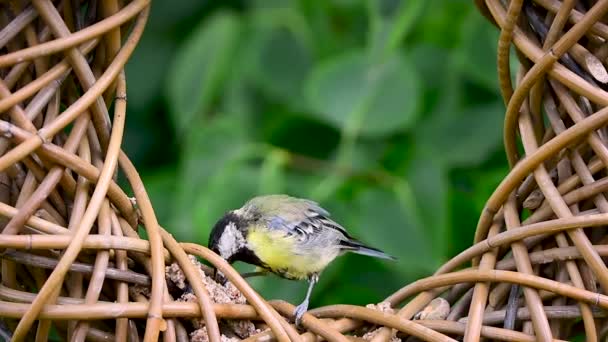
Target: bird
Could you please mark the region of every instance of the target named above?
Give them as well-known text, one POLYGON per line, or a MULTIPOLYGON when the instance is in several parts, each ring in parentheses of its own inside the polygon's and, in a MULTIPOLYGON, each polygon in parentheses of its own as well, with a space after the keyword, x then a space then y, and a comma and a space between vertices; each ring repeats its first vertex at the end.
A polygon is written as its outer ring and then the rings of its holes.
POLYGON ((283 194, 254 196, 240 208, 226 212, 214 225, 209 235, 208 248, 230 263, 240 261, 257 266, 258 271, 249 273, 255 275, 272 273, 287 279, 309 281, 305 298, 295 309, 294 315, 296 325, 300 325, 303 315, 308 309, 310 298, 314 287, 321 273, 335 258, 348 252, 389 260, 396 260, 396 258, 376 248, 368 246, 351 236, 344 227, 332 220, 329 213, 316 202, 283 194))

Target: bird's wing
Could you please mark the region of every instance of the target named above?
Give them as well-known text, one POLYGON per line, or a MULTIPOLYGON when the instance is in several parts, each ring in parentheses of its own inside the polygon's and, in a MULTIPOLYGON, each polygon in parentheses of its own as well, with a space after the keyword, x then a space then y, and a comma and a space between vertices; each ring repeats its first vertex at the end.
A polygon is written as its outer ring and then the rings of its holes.
POLYGON ((343 227, 329 218, 329 213, 318 205, 317 203, 309 200, 297 199, 293 199, 296 201, 287 201, 271 215, 267 223, 269 228, 274 229, 282 229, 291 234, 295 234, 303 236, 308 236, 313 235, 323 229, 333 229, 342 234, 345 238, 350 239, 351 237, 343 227))

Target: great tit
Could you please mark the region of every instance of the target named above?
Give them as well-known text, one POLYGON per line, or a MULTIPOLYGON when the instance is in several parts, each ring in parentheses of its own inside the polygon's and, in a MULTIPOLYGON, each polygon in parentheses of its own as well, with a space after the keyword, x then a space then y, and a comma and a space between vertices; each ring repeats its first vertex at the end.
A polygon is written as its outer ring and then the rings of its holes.
POLYGON ((296 280, 307 280, 309 284, 305 300, 295 308, 295 322, 299 325, 303 315, 307 310, 312 290, 326 266, 338 256, 350 252, 379 258, 395 260, 395 258, 377 249, 365 245, 353 237, 340 225, 329 218, 329 213, 311 200, 296 198, 285 195, 266 195, 252 198, 240 208, 226 213, 215 225, 210 234, 208 247, 230 263, 241 261, 258 266, 264 272, 271 272, 287 279, 296 280))

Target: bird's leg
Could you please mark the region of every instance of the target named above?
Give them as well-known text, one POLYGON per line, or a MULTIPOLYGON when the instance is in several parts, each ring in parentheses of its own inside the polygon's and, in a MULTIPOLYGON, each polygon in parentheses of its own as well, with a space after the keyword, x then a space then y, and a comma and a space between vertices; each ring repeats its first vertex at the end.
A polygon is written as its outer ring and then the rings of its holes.
POLYGON ((294 315, 295 315, 295 320, 296 326, 300 326, 302 317, 307 310, 308 310, 309 300, 313 289, 315 285, 318 281, 318 274, 313 274, 309 279, 309 285, 306 296, 303 302, 296 307, 294 315))

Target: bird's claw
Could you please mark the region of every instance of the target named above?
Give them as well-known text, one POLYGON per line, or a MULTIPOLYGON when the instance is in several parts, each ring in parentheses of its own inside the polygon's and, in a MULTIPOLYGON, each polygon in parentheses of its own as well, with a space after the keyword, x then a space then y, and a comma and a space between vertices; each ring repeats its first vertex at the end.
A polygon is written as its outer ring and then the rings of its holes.
POLYGON ((303 315, 307 312, 308 306, 308 301, 305 301, 296 307, 294 313, 295 319, 295 323, 297 327, 301 327, 302 319, 303 315))

